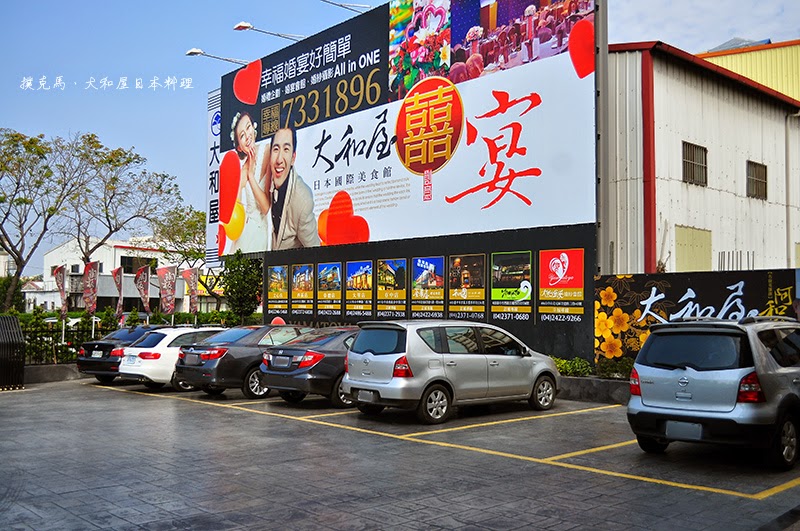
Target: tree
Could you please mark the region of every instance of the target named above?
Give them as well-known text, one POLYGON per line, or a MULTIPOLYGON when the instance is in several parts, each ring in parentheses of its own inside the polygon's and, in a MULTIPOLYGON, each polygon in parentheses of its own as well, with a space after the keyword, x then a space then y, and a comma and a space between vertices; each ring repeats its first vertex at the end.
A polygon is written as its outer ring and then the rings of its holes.
POLYGON ((245 258, 241 250, 237 250, 234 254, 226 257, 221 282, 224 288, 229 310, 241 320, 241 324, 244 324, 244 320, 254 312, 258 306, 262 288, 262 270, 261 261, 257 259, 245 258))
POLYGON ((69 140, 46 141, 42 135, 31 137, 4 127, 0 132, 0 248, 7 252, 15 267, 9 286, 0 296, 0 311, 7 311, 10 307, 24 269, 48 232, 57 228, 68 200, 76 196, 86 183, 84 152, 80 149, 85 137, 75 136, 69 140))
MULTIPOLYGON (((163 218, 154 220, 152 224, 154 234, 159 250, 163 252, 167 261, 174 263, 186 263, 190 268, 201 267, 205 262, 206 217, 204 212, 196 210, 191 205, 178 205, 169 211, 163 218)), ((208 276, 201 275, 198 280, 200 285, 204 287, 209 295, 215 298, 217 311, 221 310, 222 296, 213 291, 220 283, 220 275, 212 269, 208 269, 208 276)))
POLYGON ((146 159, 131 149, 116 148, 112 149, 103 145, 95 134, 85 135, 86 156, 90 163, 90 185, 81 193, 70 196, 69 208, 65 213, 68 221, 62 234, 76 239, 85 264, 90 261, 93 253, 105 244, 108 239, 121 232, 136 233, 147 222, 164 218, 175 202, 182 200, 174 176, 149 171, 145 169, 146 159))
POLYGON ((25 312, 25 301, 21 290, 22 286, 22 282, 18 282, 13 290, 10 287, 14 277, 0 277, 0 297, 11 292, 11 303, 8 309, 14 308, 19 312, 25 312))

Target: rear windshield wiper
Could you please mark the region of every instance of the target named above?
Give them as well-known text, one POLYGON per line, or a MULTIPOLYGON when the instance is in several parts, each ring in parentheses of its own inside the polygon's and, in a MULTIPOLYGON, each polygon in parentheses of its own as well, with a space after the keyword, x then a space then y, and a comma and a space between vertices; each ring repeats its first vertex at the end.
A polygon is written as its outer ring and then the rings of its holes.
POLYGON ((684 363, 675 363, 657 362, 653 362, 652 365, 656 367, 668 369, 686 369, 688 364, 684 363))

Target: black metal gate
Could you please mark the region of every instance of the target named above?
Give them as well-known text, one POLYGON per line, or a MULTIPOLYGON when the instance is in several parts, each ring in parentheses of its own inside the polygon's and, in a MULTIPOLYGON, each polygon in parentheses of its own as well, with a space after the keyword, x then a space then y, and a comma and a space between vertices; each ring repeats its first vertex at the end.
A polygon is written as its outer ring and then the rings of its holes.
POLYGON ((25 340, 18 319, 13 316, 0 316, 0 391, 19 389, 24 389, 25 347, 25 340))

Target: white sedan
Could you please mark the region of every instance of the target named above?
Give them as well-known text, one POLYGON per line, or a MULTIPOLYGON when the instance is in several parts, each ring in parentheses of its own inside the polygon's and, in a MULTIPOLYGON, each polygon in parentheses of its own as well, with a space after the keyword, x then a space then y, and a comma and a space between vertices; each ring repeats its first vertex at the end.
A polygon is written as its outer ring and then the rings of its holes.
POLYGON ((141 381, 149 389, 158 389, 170 382, 176 390, 189 390, 194 389, 184 382, 174 381, 175 367, 178 358, 179 350, 182 345, 195 344, 224 330, 224 327, 205 327, 201 328, 179 327, 159 328, 148 333, 129 346, 124 348, 124 354, 119 367, 119 374, 122 379, 141 381))

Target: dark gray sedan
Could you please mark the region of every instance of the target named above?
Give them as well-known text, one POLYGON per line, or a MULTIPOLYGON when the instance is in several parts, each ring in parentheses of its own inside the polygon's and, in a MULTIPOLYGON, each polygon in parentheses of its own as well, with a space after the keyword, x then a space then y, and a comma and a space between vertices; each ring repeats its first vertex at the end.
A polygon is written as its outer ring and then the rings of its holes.
POLYGON ((281 344, 313 329, 290 325, 270 325, 259 326, 244 326, 232 328, 193 345, 182 346, 175 371, 177 380, 199 388, 209 395, 219 395, 229 388, 240 388, 247 398, 264 398, 268 393, 270 388, 262 386, 259 377, 259 368, 263 347, 281 344))
POLYGON ((261 366, 261 380, 262 386, 278 390, 280 395, 287 403, 299 403, 309 394, 316 394, 328 397, 334 406, 341 408, 353 406, 354 402, 341 391, 341 383, 344 376, 346 354, 359 330, 357 326, 331 327, 318 329, 302 335, 282 345, 265 349, 261 366))

